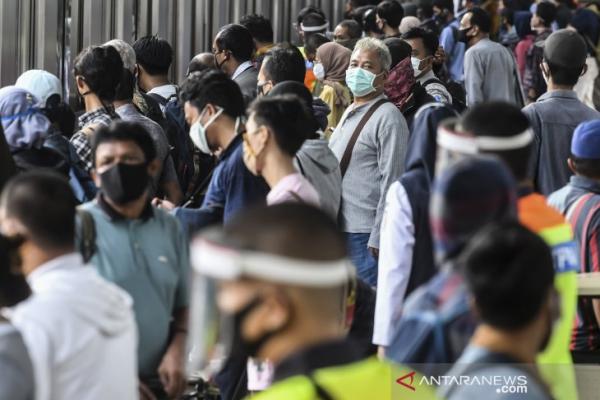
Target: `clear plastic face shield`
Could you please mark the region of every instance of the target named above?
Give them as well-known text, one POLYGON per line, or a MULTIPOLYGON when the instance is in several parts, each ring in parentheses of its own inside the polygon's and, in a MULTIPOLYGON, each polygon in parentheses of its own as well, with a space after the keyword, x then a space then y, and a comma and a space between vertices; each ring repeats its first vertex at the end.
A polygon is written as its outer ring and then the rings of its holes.
POLYGON ((533 131, 529 128, 522 132, 512 136, 476 136, 471 133, 464 130, 456 119, 451 119, 440 124, 437 131, 437 146, 435 176, 439 176, 445 170, 459 161, 467 157, 479 154, 494 153, 519 149, 529 145, 532 141, 534 136, 533 131))
POLYGON ((261 295, 253 283, 260 282, 271 283, 275 286, 340 290, 340 329, 347 329, 353 313, 354 301, 356 289, 354 284, 355 268, 347 258, 333 261, 313 261, 291 258, 267 253, 239 250, 227 243, 220 228, 204 232, 193 241, 191 251, 192 272, 191 297, 189 324, 187 371, 190 376, 209 378, 220 370, 232 352, 236 351, 236 327, 242 315, 246 317, 261 295))

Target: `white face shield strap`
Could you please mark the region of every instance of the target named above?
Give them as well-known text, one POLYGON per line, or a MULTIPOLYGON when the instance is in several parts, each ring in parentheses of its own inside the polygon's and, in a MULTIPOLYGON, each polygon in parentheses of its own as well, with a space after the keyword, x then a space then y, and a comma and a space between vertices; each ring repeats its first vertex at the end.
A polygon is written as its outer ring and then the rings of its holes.
POLYGON ((446 126, 441 125, 438 129, 437 143, 440 147, 448 150, 466 154, 477 154, 481 152, 506 151, 513 150, 525 147, 533 141, 533 131, 528 129, 514 136, 502 138, 503 137, 481 136, 475 137, 469 134, 463 133, 459 131, 452 131, 446 126))
POLYGON ((241 251, 222 246, 203 238, 199 238, 194 241, 191 253, 192 264, 195 272, 218 280, 233 280, 245 277, 254 278, 270 282, 292 285, 318 288, 334 287, 346 284, 354 272, 354 267, 348 259, 342 259, 334 261, 316 261, 302 260, 265 253, 250 251, 241 251))
POLYGON ((300 24, 301 30, 304 32, 320 32, 329 28, 329 22, 326 22, 326 23, 320 26, 305 26, 304 24, 300 24))

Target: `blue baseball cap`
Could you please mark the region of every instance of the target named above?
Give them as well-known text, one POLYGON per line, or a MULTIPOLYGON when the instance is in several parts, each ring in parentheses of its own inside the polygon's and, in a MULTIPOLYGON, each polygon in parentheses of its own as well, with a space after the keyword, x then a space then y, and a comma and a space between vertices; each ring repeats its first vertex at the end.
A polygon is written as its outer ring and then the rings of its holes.
POLYGON ((587 159, 600 159, 600 119, 593 120, 584 122, 578 125, 574 132, 571 145, 571 154, 576 157, 587 159))

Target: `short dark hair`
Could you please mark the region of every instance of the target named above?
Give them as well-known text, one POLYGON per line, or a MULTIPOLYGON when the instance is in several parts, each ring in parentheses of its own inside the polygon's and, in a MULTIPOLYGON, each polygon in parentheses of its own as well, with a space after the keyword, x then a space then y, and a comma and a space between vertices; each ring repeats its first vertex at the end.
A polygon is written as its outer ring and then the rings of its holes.
POLYGON ((485 323, 502 330, 515 330, 525 327, 535 319, 541 310, 553 286, 554 276, 553 258, 549 248, 541 237, 515 222, 504 222, 484 228, 468 245, 459 259, 459 264, 463 271, 467 286, 474 298, 481 320, 485 323))
MULTIPOLYGON (((323 14, 315 13, 309 13, 303 18, 302 23, 305 27, 317 27, 322 26, 328 22, 323 14)), ((317 31, 315 32, 304 32, 305 36, 309 36, 319 32, 317 31)), ((327 28, 323 28, 320 33, 325 33, 327 30, 327 28)))
POLYGON ((537 3, 536 8, 535 14, 542 20, 545 27, 551 27, 552 23, 556 18, 557 14, 557 7, 549 1, 542 1, 537 3))
POLYGON ((338 260, 346 256, 347 248, 343 237, 332 218, 322 211, 309 205, 294 203, 286 203, 270 206, 260 206, 250 207, 236 215, 224 228, 225 234, 242 249, 270 253, 293 258, 322 261, 338 260))
POLYGON ((322 45, 331 41, 324 34, 319 33, 308 36, 305 41, 305 54, 316 54, 317 49, 322 45))
POLYGON ((339 23, 339 26, 346 28, 351 39, 360 39, 362 36, 362 28, 360 24, 356 21, 352 19, 347 19, 349 20, 344 20, 339 23))
POLYGON ((403 40, 416 39, 421 39, 423 43, 424 47, 427 51, 428 55, 431 56, 435 55, 439 45, 439 40, 435 34, 422 28, 417 27, 411 29, 402 36, 403 40))
POLYGON ((153 75, 167 75, 173 59, 173 51, 171 46, 168 41, 162 39, 157 36, 150 35, 138 39, 133 45, 136 56, 137 63, 141 65, 148 74, 153 75))
POLYGON ((231 52, 232 55, 237 61, 242 62, 247 61, 251 59, 255 48, 252 35, 248 29, 244 26, 239 24, 228 24, 221 28, 217 35, 216 44, 219 50, 225 50, 231 52))
POLYGON ((366 7, 363 12, 361 17, 363 30, 367 33, 370 32, 381 33, 381 31, 378 27, 376 21, 376 11, 374 7, 366 7))
POLYGON ((254 39, 260 42, 267 43, 273 43, 273 30, 272 25, 270 20, 266 18, 262 15, 254 14, 242 16, 239 23, 244 26, 249 30, 251 34, 254 39))
POLYGON ((432 2, 432 6, 435 7, 439 8, 441 10, 447 10, 451 13, 454 14, 454 4, 453 0, 433 0, 432 2))
POLYGON ((188 65, 187 74, 188 76, 193 73, 196 72, 200 72, 209 69, 213 68, 203 63, 198 59, 197 58, 193 58, 188 65))
POLYGON ((90 46, 81 51, 74 60, 74 76, 82 76, 92 92, 96 94, 101 100, 112 102, 116 94, 117 87, 120 81, 123 64, 121 57, 115 48, 111 46, 90 46))
POLYGON ((289 80, 294 81, 303 82, 306 72, 306 68, 304 59, 301 53, 296 47, 289 44, 280 44, 269 51, 263 61, 263 68, 268 80, 270 80, 275 84, 289 80))
POLYGON ((300 10, 300 11, 297 17, 297 22, 298 26, 303 23, 304 19, 304 18, 310 14, 317 14, 321 16, 324 21, 325 19, 325 15, 323 11, 319 8, 313 5, 309 5, 300 10))
POLYGON ((376 10, 377 14, 379 18, 386 21, 387 25, 397 28, 400 24, 402 19, 404 16, 404 10, 400 3, 395 0, 385 0, 377 5, 376 10))
POLYGON ((575 169, 577 173, 586 177, 594 179, 600 179, 600 159, 593 159, 583 158, 577 157, 571 154, 570 158, 574 165, 575 169))
POLYGON ((121 142, 133 142, 141 149, 144 155, 146 163, 152 162, 157 156, 157 151, 153 139, 144 127, 137 123, 127 121, 115 120, 108 126, 103 125, 96 131, 92 139, 92 157, 95 166, 96 158, 96 153, 99 146, 104 143, 121 142))
POLYGON ((375 5, 380 1, 378 0, 348 0, 348 4, 349 2, 353 8, 354 9, 361 7, 373 5, 375 5))
POLYGON ((48 249, 64 249, 74 246, 75 240, 75 209, 77 205, 77 201, 69 184, 65 177, 49 170, 34 170, 17 175, 8 182, 2 193, 2 205, 6 212, 7 216, 16 218, 27 230, 32 235, 30 239, 40 247, 48 249))
POLYGON ((120 101, 129 101, 133 99, 135 87, 135 77, 133 73, 127 68, 123 68, 121 75, 121 79, 116 91, 115 100, 120 101))
POLYGON ((182 103, 188 102, 200 111, 209 103, 219 107, 223 108, 225 114, 233 118, 244 116, 244 100, 240 87, 224 73, 215 69, 209 69, 207 70, 191 73, 184 81, 180 90, 180 96, 182 103))
POLYGON ((491 29, 491 19, 488 13, 483 9, 479 7, 475 7, 468 12, 471 13, 471 26, 475 25, 479 27, 480 31, 484 33, 489 33, 491 29))
POLYGON ((549 68, 549 72, 553 82, 558 85, 573 86, 577 83, 580 77, 584 67, 584 65, 578 66, 573 66, 565 67, 554 64, 547 60, 545 60, 549 68))
POLYGON ((281 96, 270 96, 257 99, 251 105, 249 109, 249 115, 253 115, 254 119, 258 125, 263 125, 270 128, 280 149, 289 155, 294 156, 306 139, 314 133, 311 114, 304 103, 296 95, 283 95, 281 96))
MULTIPOLYGON (((529 121, 520 109, 512 104, 506 102, 496 101, 478 104, 465 113, 461 120, 462 128, 476 136, 486 136, 504 138, 516 135, 523 132, 530 127, 529 121)), ((527 178, 529 161, 531 156, 532 148, 531 143, 523 147, 511 150, 497 151, 491 152, 500 158, 507 166, 511 171, 517 181, 522 181, 527 178)))
POLYGON ((5 307, 11 307, 24 300, 31 294, 30 289, 24 277, 20 271, 15 271, 11 270, 11 255, 9 249, 11 240, 0 234, 0 308, 5 307))
POLYGON ((514 18, 515 12, 513 9, 509 8, 503 8, 501 12, 501 17, 504 18, 509 25, 514 25, 514 18))
POLYGON ((391 55, 392 61, 390 69, 394 68, 399 62, 411 56, 412 52, 411 46, 405 41, 399 38, 394 37, 384 39, 384 43, 388 48, 391 55))

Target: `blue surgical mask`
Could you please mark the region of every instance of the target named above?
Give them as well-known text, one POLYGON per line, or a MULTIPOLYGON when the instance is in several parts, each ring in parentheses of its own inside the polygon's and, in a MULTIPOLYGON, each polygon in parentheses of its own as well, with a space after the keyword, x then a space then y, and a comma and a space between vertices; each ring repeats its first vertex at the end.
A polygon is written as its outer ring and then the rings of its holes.
POLYGON ((350 90, 351 90, 355 97, 363 97, 377 90, 373 85, 374 81, 378 75, 376 75, 371 72, 361 68, 357 67, 346 70, 346 82, 350 90))

